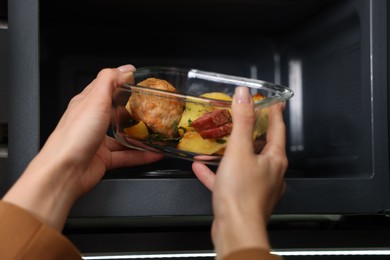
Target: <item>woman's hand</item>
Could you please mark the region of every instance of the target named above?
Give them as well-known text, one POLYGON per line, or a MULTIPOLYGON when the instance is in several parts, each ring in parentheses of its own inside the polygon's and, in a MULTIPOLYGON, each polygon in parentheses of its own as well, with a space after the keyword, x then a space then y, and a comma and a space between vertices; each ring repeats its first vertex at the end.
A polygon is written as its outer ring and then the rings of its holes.
POLYGON ((79 175, 76 179, 79 185, 78 190, 80 194, 84 193, 91 189, 101 178, 107 170, 115 168, 133 166, 152 162, 163 157, 154 153, 131 150, 125 148, 114 139, 105 135, 110 123, 112 100, 112 95, 115 88, 126 82, 132 81, 135 69, 131 64, 117 69, 103 69, 97 76, 82 92, 74 97, 70 102, 67 109, 58 124, 55 130, 48 140, 41 152, 49 157, 53 155, 63 154, 62 159, 66 159, 68 164, 77 169, 79 175))
POLYGON ((193 163, 193 170, 200 181, 214 193, 212 199, 214 214, 214 218, 212 230, 212 237, 218 257, 222 257, 234 251, 245 248, 257 248, 270 249, 266 227, 270 214, 284 191, 284 176, 288 163, 285 151, 285 127, 282 114, 284 104, 280 103, 274 105, 269 108, 269 118, 266 145, 260 155, 254 154, 253 141, 253 129, 255 118, 252 99, 247 88, 239 87, 234 95, 232 109, 233 120, 234 126, 223 158, 215 175, 206 165, 199 162, 193 163))
POLYGON ((29 165, 21 177, 5 196, 4 200, 13 203, 30 211, 44 222, 56 228, 61 230, 70 209, 76 199, 94 187, 101 179, 107 170, 120 167, 126 167, 153 162, 162 158, 163 155, 126 149, 111 137, 106 136, 110 121, 112 98, 114 89, 124 83, 132 80, 135 69, 132 65, 127 65, 114 69, 103 69, 91 83, 80 93, 72 99, 55 129, 41 150, 29 165))

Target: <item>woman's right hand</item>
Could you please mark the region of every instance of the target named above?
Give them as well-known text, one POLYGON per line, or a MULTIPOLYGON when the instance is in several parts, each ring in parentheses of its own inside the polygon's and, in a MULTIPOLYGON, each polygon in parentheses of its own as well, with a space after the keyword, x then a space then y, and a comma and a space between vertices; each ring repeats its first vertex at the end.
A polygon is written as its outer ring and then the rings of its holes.
POLYGON ((253 129, 255 118, 253 103, 248 88, 238 87, 234 96, 232 107, 232 113, 234 126, 223 158, 215 175, 205 164, 198 162, 193 162, 193 171, 201 182, 213 192, 212 202, 213 204, 214 218, 212 230, 212 237, 218 258, 225 256, 231 252, 246 248, 257 248, 270 249, 266 227, 269 217, 285 189, 284 176, 288 163, 285 151, 286 140, 285 135, 285 125, 283 119, 283 103, 273 104, 269 109, 269 116, 266 145, 260 154, 255 154, 253 147, 253 129))

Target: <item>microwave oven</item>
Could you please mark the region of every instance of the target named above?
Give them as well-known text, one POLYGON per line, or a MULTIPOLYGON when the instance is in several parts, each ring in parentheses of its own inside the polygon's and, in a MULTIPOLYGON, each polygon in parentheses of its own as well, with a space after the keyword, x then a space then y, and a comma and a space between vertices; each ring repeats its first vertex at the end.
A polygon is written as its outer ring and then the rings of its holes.
MULTIPOLYGON (((0 113, 7 128, 7 156, 1 160, 4 171, 2 191, 6 190, 19 176, 29 161, 39 150, 65 109, 69 100, 89 83, 100 69, 130 63, 138 67, 158 65, 193 68, 271 81, 290 87, 296 94, 287 104, 284 114, 287 130, 287 151, 289 166, 285 176, 287 188, 270 221, 270 236, 275 245, 280 248, 296 246, 296 226, 306 231, 306 246, 320 246, 312 241, 312 233, 345 227, 356 223, 360 227, 367 227, 361 220, 362 216, 368 216, 387 228, 386 216, 390 210, 389 155, 389 6, 386 0, 300 0, 286 1, 250 0, 174 1, 137 0, 133 1, 118 0, 106 1, 78 0, 58 1, 8 0, 7 29, 3 30, 7 53, 2 61, 5 65, 7 105, 0 113)), ((107 172, 100 184, 77 202, 72 211, 64 231, 85 252, 107 251, 182 250, 204 250, 212 248, 209 231, 212 219, 211 194, 195 177, 191 170, 191 162, 167 158, 155 164, 107 172)), ((387 244, 389 239, 375 233, 382 240, 378 245, 387 244)), ((317 241, 324 242, 329 237, 325 236, 317 241)))

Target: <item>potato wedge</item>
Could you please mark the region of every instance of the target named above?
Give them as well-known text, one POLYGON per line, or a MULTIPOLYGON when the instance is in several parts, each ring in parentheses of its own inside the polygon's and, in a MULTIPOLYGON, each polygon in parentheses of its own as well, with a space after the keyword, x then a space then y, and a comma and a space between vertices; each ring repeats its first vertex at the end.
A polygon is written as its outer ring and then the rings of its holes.
POLYGON ((149 135, 149 131, 148 131, 147 127, 143 121, 141 121, 135 125, 123 129, 124 132, 128 135, 133 138, 142 140, 146 139, 149 135))
POLYGON ((256 109, 255 111, 257 120, 256 121, 255 127, 254 130, 254 138, 256 138, 266 133, 268 125, 268 108, 263 108, 259 109, 256 109))
POLYGON ((199 96, 212 99, 228 101, 232 101, 232 97, 225 93, 221 92, 209 92, 211 93, 206 93, 199 96))
POLYGON ((227 137, 216 140, 214 139, 203 139, 198 132, 194 131, 189 131, 184 134, 183 138, 179 141, 178 148, 182 150, 201 154, 205 154, 210 155, 215 153, 221 150, 226 147, 227 141, 227 137))
POLYGON ((210 107, 205 106, 200 104, 192 103, 188 102, 184 110, 180 121, 178 125, 178 130, 181 135, 182 135, 187 131, 193 131, 194 129, 190 126, 192 121, 199 117, 210 110, 210 107))

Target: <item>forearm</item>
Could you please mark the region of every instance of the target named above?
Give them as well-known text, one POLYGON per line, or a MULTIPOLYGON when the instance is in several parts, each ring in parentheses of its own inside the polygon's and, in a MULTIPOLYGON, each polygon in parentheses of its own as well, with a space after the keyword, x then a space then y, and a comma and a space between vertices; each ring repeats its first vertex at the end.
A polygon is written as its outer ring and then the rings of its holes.
POLYGON ((74 175, 72 173, 73 169, 67 166, 65 162, 54 156, 50 158, 39 153, 31 162, 23 174, 19 179, 6 194, 2 200, 16 205, 28 211, 44 223, 60 231, 62 230, 64 224, 68 214, 76 198, 72 187, 74 175))
POLYGON ((132 79, 135 68, 131 65, 126 65, 115 69, 103 69, 97 76, 86 88, 72 99, 56 127, 39 153, 31 162, 23 174, 4 197, 4 201, 12 203, 27 210, 43 222, 58 230, 62 230, 64 223, 71 208, 76 199, 90 190, 100 181, 107 169, 118 167, 127 167, 155 161, 160 158, 138 151, 133 153, 129 150, 125 150, 123 146, 106 137, 106 132, 110 122, 111 100, 114 88, 132 79), (89 133, 84 135, 79 133, 89 133))

